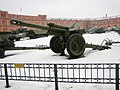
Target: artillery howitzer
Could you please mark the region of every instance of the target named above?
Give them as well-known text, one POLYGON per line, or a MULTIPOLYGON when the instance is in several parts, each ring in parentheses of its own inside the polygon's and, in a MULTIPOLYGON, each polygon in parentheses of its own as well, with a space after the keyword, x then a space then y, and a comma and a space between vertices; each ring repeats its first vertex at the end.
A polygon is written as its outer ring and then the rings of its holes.
POLYGON ((10 32, 0 32, 0 58, 3 58, 4 57, 4 53, 6 49, 7 48, 16 46, 14 44, 14 43, 10 38, 10 32))
POLYGON ((99 33, 97 34, 101 33, 99 34, 104 33, 107 31, 105 29, 101 27, 102 28, 93 28, 86 30, 86 33, 92 34, 99 33))
POLYGON ((61 55, 64 55, 64 51, 66 47, 67 49, 67 51, 71 58, 75 58, 79 57, 84 53, 85 49, 86 48, 90 48, 102 50, 111 48, 107 46, 105 46, 97 45, 85 43, 85 39, 83 38, 82 33, 83 31, 79 29, 79 27, 77 23, 75 23, 69 27, 59 25, 52 23, 48 23, 47 26, 38 25, 34 24, 29 24, 31 23, 24 22, 20 20, 12 19, 10 22, 11 24, 21 26, 25 26, 39 29, 46 30, 47 30, 48 35, 55 35, 51 38, 50 43, 50 47, 53 52, 57 53, 61 53, 61 55))
POLYGON ((14 40, 19 41, 20 41, 21 38, 30 37, 28 38, 33 39, 43 37, 47 37, 48 36, 46 31, 40 30, 29 30, 26 28, 19 28, 15 30, 11 30, 11 34, 13 35, 11 35, 14 40))
POLYGON ((117 32, 120 36, 120 26, 115 26, 117 27, 113 27, 109 30, 107 31, 112 31, 117 32))
POLYGON ((5 50, 22 50, 35 49, 49 49, 49 47, 45 45, 40 45, 36 47, 15 47, 14 40, 13 36, 14 37, 11 33, 12 32, 0 32, 0 58, 4 58, 5 56, 5 50))

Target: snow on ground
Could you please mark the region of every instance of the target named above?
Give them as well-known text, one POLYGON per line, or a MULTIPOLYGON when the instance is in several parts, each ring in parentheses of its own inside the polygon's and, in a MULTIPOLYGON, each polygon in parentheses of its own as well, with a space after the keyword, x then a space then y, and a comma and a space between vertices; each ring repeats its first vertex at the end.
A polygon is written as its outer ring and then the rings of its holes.
MULTIPOLYGON (((26 81, 10 81, 10 86, 12 87, 8 88, 5 88, 5 87, 3 82, 5 81, 0 81, 0 90, 55 90, 54 87, 55 89, 54 82, 49 83, 47 82, 36 82, 28 81, 30 82, 26 81)), ((115 85, 111 84, 113 85, 109 84, 105 85, 107 84, 104 84, 100 85, 102 84, 84 84, 80 83, 82 84, 74 83, 59 83, 59 90, 115 90, 115 85)))
MULTIPOLYGON (((101 51, 89 49, 86 49, 84 53, 84 57, 79 58, 75 59, 68 59, 68 55, 66 51, 65 51, 67 56, 59 56, 59 54, 53 53, 50 49, 44 50, 19 50, 7 51, 5 52, 6 56, 4 59, 0 59, 0 63, 119 63, 120 61, 120 44, 113 44, 111 47, 111 49, 101 51)), ((25 82, 19 81, 10 81, 11 87, 12 88, 6 89, 9 90, 23 90, 21 89, 30 90, 53 90, 54 88, 54 83, 40 82, 34 82, 28 81, 30 82, 23 81, 25 82)), ((114 85, 94 84, 73 84, 67 83, 69 84, 63 83, 59 83, 59 90, 114 90, 114 85)), ((110 33, 96 34, 84 34, 83 36, 85 39, 87 43, 91 43, 98 44, 100 45, 104 39, 108 38, 113 41, 120 41, 120 37, 117 33, 113 32, 108 32, 110 33)), ((51 38, 51 36, 47 37, 41 38, 29 40, 24 40, 17 42, 15 42, 16 46, 29 46, 44 45, 48 45, 49 47, 49 42, 51 38)), ((6 90, 4 87, 5 83, 5 81, 0 81, 0 90, 6 90)))
MULTIPOLYGON (((45 63, 74 63, 72 62, 77 63, 82 63, 80 62, 84 63, 88 62, 93 63, 100 62, 98 63, 110 62, 114 62, 112 63, 119 62, 120 60, 120 54, 119 56, 120 50, 120 44, 113 44, 111 47, 111 49, 99 51, 97 50, 93 50, 89 48, 89 49, 87 48, 84 53, 84 57, 75 59, 68 59, 68 57, 69 57, 67 52, 65 50, 67 57, 65 56, 59 56, 59 54, 57 54, 51 51, 50 49, 46 50, 20 50, 6 51, 6 57, 4 59, 0 59, 0 62, 10 62, 17 63, 22 62, 26 63, 31 62, 38 63, 36 62, 42 63, 40 62, 45 63)), ((117 33, 111 32, 110 33, 100 34, 84 34, 83 36, 85 39, 87 43, 91 43, 98 44, 100 45, 104 39, 109 38, 111 40, 116 41, 120 41, 120 37, 117 33)), ((49 47, 49 43, 51 36, 50 37, 46 37, 37 39, 29 40, 25 40, 17 42, 15 42, 16 46, 29 46, 44 45, 48 45, 49 47)))

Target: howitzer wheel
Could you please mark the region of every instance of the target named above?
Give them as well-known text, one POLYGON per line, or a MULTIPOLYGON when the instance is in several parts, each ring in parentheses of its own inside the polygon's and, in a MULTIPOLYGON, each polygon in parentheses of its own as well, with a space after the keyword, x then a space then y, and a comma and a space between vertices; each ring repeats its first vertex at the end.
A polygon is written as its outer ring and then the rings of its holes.
POLYGON ((67 42, 67 51, 69 54, 71 58, 75 58, 79 57, 84 53, 85 49, 85 41, 83 37, 79 34, 74 34, 70 36, 67 42))
POLYGON ((4 48, 0 48, 0 58, 4 58, 5 54, 5 52, 4 48))
POLYGON ((16 38, 16 41, 20 41, 20 38, 16 38))
POLYGON ((59 36, 53 36, 50 41, 50 46, 51 50, 55 53, 60 53, 61 51, 60 39, 59 36))

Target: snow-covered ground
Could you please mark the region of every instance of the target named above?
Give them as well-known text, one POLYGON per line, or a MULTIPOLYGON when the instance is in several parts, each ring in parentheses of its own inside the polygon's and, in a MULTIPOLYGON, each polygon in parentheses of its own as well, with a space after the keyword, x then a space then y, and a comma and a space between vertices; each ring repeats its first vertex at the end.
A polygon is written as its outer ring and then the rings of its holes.
MULTIPOLYGON (((112 63, 119 62, 120 60, 120 44, 113 44, 111 47, 111 49, 99 51, 97 50, 93 50, 89 48, 86 49, 84 53, 84 57, 75 59, 70 59, 69 61, 68 57, 64 56, 59 56, 59 54, 57 54, 51 51, 50 49, 46 50, 20 50, 6 51, 6 57, 4 59, 0 59, 0 62, 7 62, 5 63, 10 62, 16 63, 23 62, 21 63, 26 62, 31 62, 38 63, 36 62, 42 63, 40 62, 45 63, 82 63, 80 62, 84 63, 88 62, 93 63, 100 62, 98 63, 110 62, 114 62, 112 63)), ((85 34, 83 35, 87 43, 101 44, 103 40, 109 38, 111 40, 116 41, 120 41, 120 37, 119 34, 112 32, 108 33, 102 34, 85 34)), ((38 39, 26 40, 15 42, 16 46, 29 46, 44 45, 48 45, 49 47, 49 42, 52 36, 49 37, 39 38, 38 39)), ((66 51, 65 50, 66 55, 68 55, 66 51)))
MULTIPOLYGON (((84 53, 84 57, 79 58, 75 59, 68 59, 68 55, 66 51, 65 52, 67 56, 59 56, 59 54, 53 53, 50 49, 44 50, 20 50, 6 51, 6 56, 4 59, 0 59, 0 63, 119 63, 120 61, 120 44, 113 44, 111 47, 111 49, 101 51, 89 49, 86 49, 84 53)), ((22 90, 20 89, 30 90, 53 90, 54 88, 54 83, 33 82, 28 82, 14 81, 10 81, 11 86, 12 87, 7 90, 22 90)), ((59 89, 62 90, 114 90, 114 85, 89 84, 73 84, 59 83, 59 89)), ((104 39, 108 38, 113 41, 120 41, 120 35, 114 32, 108 32, 110 33, 96 34, 84 34, 83 36, 85 39, 87 43, 101 44, 104 39)), ((48 45, 49 47, 49 43, 51 36, 47 37, 30 40, 24 40, 17 42, 15 42, 16 46, 29 46, 44 45, 48 45)), ((5 81, 0 81, 0 90, 6 90, 4 87, 5 83, 5 81)))
MULTIPOLYGON (((55 86, 54 82, 48 82, 50 83, 46 82, 36 82, 28 81, 30 82, 26 81, 10 81, 10 86, 12 87, 8 88, 5 88, 5 84, 4 82, 6 81, 0 81, 0 90, 56 90, 53 88, 55 88, 54 84, 55 86)), ((108 85, 104 84, 85 84, 71 83, 59 83, 59 90, 115 90, 115 85, 111 84, 106 84, 108 85)))

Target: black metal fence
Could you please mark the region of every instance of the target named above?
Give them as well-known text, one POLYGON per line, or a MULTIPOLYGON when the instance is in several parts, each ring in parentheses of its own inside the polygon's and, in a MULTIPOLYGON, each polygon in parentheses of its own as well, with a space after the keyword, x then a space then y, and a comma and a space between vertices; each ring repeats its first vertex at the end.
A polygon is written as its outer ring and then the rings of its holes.
POLYGON ((110 84, 115 84, 116 86, 115 90, 119 90, 119 64, 34 64, 36 63, 30 64, 14 64, 8 63, 10 64, 0 64, 0 80, 6 80, 6 87, 10 87, 9 85, 9 81, 7 80, 15 80, 32 81, 36 81, 51 82, 55 82, 55 90, 58 90, 58 82, 75 83, 93 83, 110 84))

